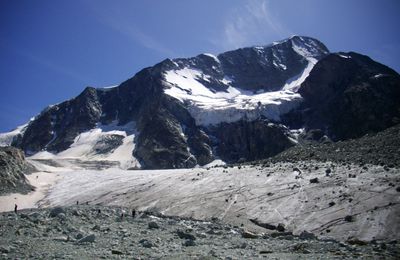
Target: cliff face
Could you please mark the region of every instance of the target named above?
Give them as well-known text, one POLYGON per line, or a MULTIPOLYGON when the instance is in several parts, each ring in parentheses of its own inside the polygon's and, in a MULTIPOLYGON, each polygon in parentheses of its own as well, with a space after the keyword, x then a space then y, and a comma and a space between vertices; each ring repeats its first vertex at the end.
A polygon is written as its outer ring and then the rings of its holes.
POLYGON ((23 173, 30 173, 35 170, 32 166, 25 161, 24 153, 20 150, 16 148, 12 147, 0 147, 0 194, 12 193, 13 192, 26 193, 34 189, 29 183, 23 173))
POLYGON ((300 87, 299 92, 304 99, 303 107, 296 112, 302 113, 303 122, 307 129, 321 129, 334 141, 360 137, 366 133, 381 131, 400 122, 400 77, 398 73, 384 65, 378 63, 366 56, 352 52, 331 54, 319 61, 313 69, 306 81, 300 87))

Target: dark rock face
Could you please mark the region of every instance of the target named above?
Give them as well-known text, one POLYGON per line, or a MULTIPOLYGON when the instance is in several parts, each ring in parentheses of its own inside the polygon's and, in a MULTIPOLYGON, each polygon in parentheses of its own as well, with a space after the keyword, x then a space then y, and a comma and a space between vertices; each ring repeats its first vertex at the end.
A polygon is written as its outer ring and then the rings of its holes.
POLYGON ((95 145, 93 148, 94 152, 98 154, 105 154, 109 153, 113 151, 121 145, 122 145, 123 141, 122 141, 124 137, 120 135, 108 135, 110 136, 105 136, 100 139, 95 145))
POLYGON ((366 56, 351 52, 347 53, 331 54, 321 60, 317 63, 304 83, 300 87, 299 92, 304 99, 302 115, 306 128, 323 130, 334 141, 360 137, 369 132, 378 132, 400 122, 400 75, 391 69, 374 61, 366 56))
POLYGON ((300 74, 308 62, 304 57, 300 55, 294 50, 293 46, 298 45, 310 52, 317 60, 329 53, 328 49, 318 40, 306 37, 295 36, 288 40, 275 45, 258 48, 245 48, 221 54, 217 57, 222 62, 222 67, 226 74, 234 78, 234 86, 243 89, 256 91, 262 89, 268 91, 272 91, 279 90, 285 83, 288 79, 300 74), (281 64, 285 66, 278 66, 281 64))
POLYGON ((29 183, 23 173, 30 173, 34 171, 34 167, 29 164, 25 161, 24 153, 20 150, 16 148, 12 147, 0 147, 0 194, 3 194, 15 192, 26 193, 35 189, 29 183))
POLYGON ((275 124, 271 124, 264 120, 258 120, 250 122, 246 121, 241 121, 233 123, 223 123, 210 131, 218 140, 217 147, 217 153, 223 161, 231 162, 255 160, 273 156, 294 145, 287 136, 286 129, 283 127, 275 124))
POLYGON ((44 149, 50 151, 60 152, 66 149, 72 144, 75 137, 80 133, 93 128, 100 119, 101 111, 101 107, 98 100, 96 89, 87 87, 80 95, 75 98, 53 106, 48 107, 29 124, 27 129, 22 138, 18 140, 14 141, 13 145, 23 149, 28 155, 44 149))

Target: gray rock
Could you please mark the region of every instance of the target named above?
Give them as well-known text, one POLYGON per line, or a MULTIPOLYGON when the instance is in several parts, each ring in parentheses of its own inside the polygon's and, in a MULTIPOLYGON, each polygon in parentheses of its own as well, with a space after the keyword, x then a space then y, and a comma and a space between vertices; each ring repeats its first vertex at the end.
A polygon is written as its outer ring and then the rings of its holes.
POLYGON ((122 255, 125 254, 121 251, 116 249, 112 249, 111 252, 112 254, 117 255, 122 255))
POLYGON ((196 244, 195 240, 189 239, 188 239, 182 244, 185 246, 196 246, 196 244))
POLYGON ((185 232, 181 230, 178 229, 176 232, 176 234, 180 237, 178 238, 190 240, 194 240, 197 238, 194 235, 187 232, 185 232))
POLYGON ((78 239, 78 243, 91 243, 95 242, 95 236, 96 235, 93 234, 89 235, 80 239, 79 241, 78 239))
POLYGON ((51 210, 49 214, 49 216, 53 218, 58 216, 58 215, 62 213, 64 214, 66 213, 64 209, 61 207, 56 207, 52 209, 51 210))
POLYGON ((253 239, 251 238, 256 238, 260 237, 256 234, 247 230, 243 230, 242 233, 242 237, 245 238, 250 238, 253 239))
POLYGON ((146 248, 150 248, 155 247, 155 244, 149 240, 145 239, 140 240, 139 242, 142 246, 146 248))
POLYGON ((5 194, 14 192, 23 193, 25 194, 35 189, 30 185, 24 174, 31 172, 30 168, 34 167, 27 162, 26 162, 24 154, 21 150, 13 147, 0 147, 0 194, 5 194))
POLYGON ((355 238, 349 238, 346 242, 351 245, 353 245, 364 246, 368 244, 368 242, 355 238))
POLYGON ((6 246, 0 246, 0 252, 3 253, 7 253, 5 254, 10 253, 10 248, 6 246))
POLYGON ((305 240, 314 239, 317 237, 312 233, 307 231, 303 231, 299 236, 300 239, 305 240))
POLYGON ((61 213, 57 215, 57 218, 61 221, 65 221, 67 219, 65 214, 63 213, 61 213))
POLYGON ((282 232, 286 231, 285 230, 284 224, 280 223, 279 223, 277 227, 277 231, 282 232))
POLYGON ((158 223, 154 221, 152 221, 148 223, 148 228, 151 229, 158 229, 159 227, 158 223))

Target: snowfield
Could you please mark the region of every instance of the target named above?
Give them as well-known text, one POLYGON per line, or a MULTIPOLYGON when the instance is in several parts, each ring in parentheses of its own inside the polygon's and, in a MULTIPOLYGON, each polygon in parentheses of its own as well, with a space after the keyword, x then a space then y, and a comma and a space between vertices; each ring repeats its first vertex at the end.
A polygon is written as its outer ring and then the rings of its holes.
MULTIPOLYGON (((309 45, 305 46, 294 42, 292 49, 305 59, 308 63, 302 72, 286 81, 279 91, 255 93, 237 88, 232 86, 233 79, 226 76, 219 82, 227 87, 226 91, 213 91, 205 86, 200 82, 210 82, 211 76, 196 68, 188 67, 166 71, 164 74, 165 93, 187 104, 190 113, 195 120, 197 125, 205 126, 216 125, 222 122, 228 123, 238 121, 242 119, 254 120, 262 116, 275 121, 280 121, 280 115, 284 114, 298 106, 302 99, 297 92, 300 86, 308 76, 314 66, 318 60, 314 58, 318 53, 316 46, 309 45)), ((281 63, 278 56, 274 54, 274 58, 273 62, 274 66, 279 67, 286 71, 286 66, 281 63)), ((213 58, 215 62, 219 63, 218 58, 211 54, 202 54, 213 58)), ((254 47, 255 51, 262 52, 263 47, 254 47)))
POLYGON ((229 87, 226 92, 214 92, 199 82, 200 79, 207 81, 209 77, 198 70, 186 68, 184 69, 167 71, 165 75, 166 86, 165 93, 183 102, 189 103, 188 109, 192 116, 196 120, 196 124, 204 126, 213 125, 223 122, 234 122, 244 118, 250 120, 254 120, 262 116, 276 121, 280 121, 280 115, 288 112, 297 106, 301 100, 301 96, 290 89, 295 88, 305 78, 292 79, 289 83, 285 85, 285 89, 281 91, 267 92, 255 94, 252 92, 239 89, 229 85, 232 79, 224 78, 222 82, 229 87))
POLYGON ((17 135, 22 134, 23 134, 26 129, 28 125, 28 123, 25 124, 18 127, 12 131, 4 133, 0 133, 0 146, 10 146, 13 140, 17 135))
POLYGON ((47 151, 39 152, 30 157, 31 159, 52 160, 61 161, 61 164, 67 161, 62 159, 69 159, 73 161, 79 160, 94 161, 103 161, 112 163, 118 165, 120 169, 140 168, 140 164, 137 159, 132 155, 135 147, 134 139, 137 134, 135 122, 128 123, 122 126, 117 125, 117 121, 107 125, 102 125, 100 124, 95 128, 80 134, 76 137, 73 144, 68 149, 56 154, 51 153, 47 151), (122 136, 122 144, 106 153, 99 153, 95 148, 101 146, 98 144, 107 145, 106 137, 112 137, 115 136, 122 136))
POLYGON ((245 227, 258 232, 271 232, 253 223, 275 227, 282 223, 287 230, 299 235, 304 229, 319 236, 343 240, 353 237, 363 240, 381 239, 388 240, 400 238, 400 198, 394 186, 388 184, 399 181, 399 169, 392 169, 385 171, 381 166, 368 166, 368 169, 353 165, 343 165, 313 162, 301 162, 296 164, 284 163, 273 164, 268 167, 259 166, 202 168, 170 170, 140 170, 128 171, 119 169, 95 170, 78 170, 57 173, 61 176, 57 183, 51 187, 45 199, 39 202, 39 206, 73 205, 77 202, 104 205, 115 205, 159 212, 166 215, 188 217, 204 220, 215 218, 227 223, 245 227))

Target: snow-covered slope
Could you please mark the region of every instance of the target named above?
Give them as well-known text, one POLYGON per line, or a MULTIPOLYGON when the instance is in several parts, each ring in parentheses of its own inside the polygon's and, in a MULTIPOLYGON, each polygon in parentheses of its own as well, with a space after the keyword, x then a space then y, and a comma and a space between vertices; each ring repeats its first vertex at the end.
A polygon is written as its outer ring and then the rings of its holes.
MULTIPOLYGON (((224 72, 224 66, 218 57, 211 54, 200 54, 198 60, 203 56, 210 58, 212 66, 205 67, 198 61, 183 62, 181 58, 172 62, 176 67, 164 72, 165 88, 165 93, 185 103, 192 117, 196 120, 196 124, 201 126, 216 125, 222 122, 230 123, 244 119, 251 121, 263 116, 274 121, 280 121, 280 115, 284 114, 295 108, 301 102, 301 97, 297 91, 321 56, 327 52, 321 49, 317 42, 307 38, 296 36, 287 40, 263 47, 254 47, 250 50, 257 58, 257 66, 261 66, 265 73, 273 75, 279 71, 283 72, 291 70, 294 65, 292 61, 289 62, 288 53, 293 52, 295 57, 302 62, 300 73, 289 78, 274 91, 270 91, 272 82, 265 81, 255 90, 248 90, 235 81, 241 74, 224 72), (289 47, 283 45, 290 43, 289 47)), ((239 66, 252 66, 247 62, 239 66)))
POLYGON ((12 143, 15 137, 21 134, 23 134, 28 125, 28 123, 18 127, 14 130, 9 132, 4 133, 0 133, 0 146, 10 146, 12 143))
POLYGON ((207 80, 207 75, 204 75, 201 71, 193 69, 186 68, 184 69, 167 71, 165 74, 165 79, 168 84, 169 88, 165 90, 165 93, 186 103, 191 114, 196 121, 197 125, 207 126, 208 125, 216 125, 222 122, 234 122, 244 118, 248 120, 253 120, 262 116, 276 121, 280 121, 280 115, 288 112, 299 104, 302 96, 288 89, 280 91, 254 93, 236 88, 230 85, 231 80, 226 78, 222 81, 227 87, 226 91, 214 92, 198 81, 200 79, 207 80))
POLYGON ((108 125, 102 125, 100 124, 95 128, 80 134, 76 137, 73 144, 66 150, 56 154, 47 151, 43 151, 35 154, 28 159, 52 160, 69 159, 85 161, 103 161, 118 162, 119 168, 123 169, 134 168, 139 168, 140 164, 137 159, 132 155, 135 147, 134 138, 137 133, 135 123, 131 122, 122 126, 118 126, 116 122, 108 125))

